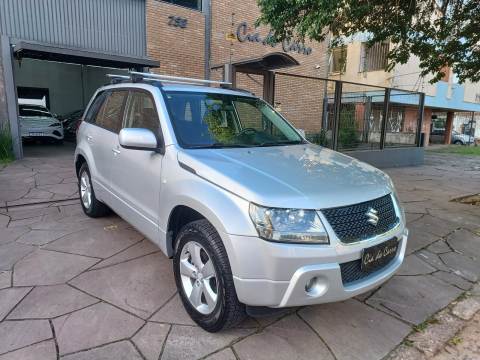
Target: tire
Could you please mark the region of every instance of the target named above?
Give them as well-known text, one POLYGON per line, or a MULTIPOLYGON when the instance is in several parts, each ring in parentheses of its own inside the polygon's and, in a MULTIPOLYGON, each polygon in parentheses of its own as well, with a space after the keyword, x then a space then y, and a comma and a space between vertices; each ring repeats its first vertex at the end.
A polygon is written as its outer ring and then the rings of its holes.
POLYGON ((78 173, 78 189, 80 198, 80 202, 83 210, 86 215, 90 217, 95 218, 101 217, 107 215, 109 212, 109 208, 104 204, 97 199, 92 185, 90 172, 87 163, 83 163, 78 173), (87 184, 90 192, 90 201, 86 202, 82 197, 82 186, 85 186, 85 183, 87 184), (83 179, 87 182, 82 184, 83 179))
POLYGON ((239 302, 235 289, 228 257, 221 239, 214 227, 206 220, 198 220, 185 225, 178 234, 175 245, 175 253, 173 261, 174 274, 177 287, 182 301, 187 312, 196 323, 205 330, 211 332, 217 332, 221 330, 230 328, 240 323, 246 316, 245 305, 239 302), (189 271, 200 268, 194 265, 194 256, 189 252, 194 252, 200 248, 198 259, 204 263, 203 271, 197 271, 197 277, 186 276, 186 265, 189 271), (200 301, 191 301, 186 293, 192 288, 190 295, 192 299, 196 287, 201 289, 200 301), (214 278, 208 275, 213 263, 214 278), (212 306, 212 299, 216 293, 216 300, 212 306), (206 300, 209 293, 213 295, 208 296, 210 302, 206 300), (194 307, 194 303, 201 304, 194 307), (212 263, 208 266, 208 261, 212 263))
POLYGON ((458 145, 463 145, 463 142, 459 140, 457 140, 453 142, 455 143, 453 144, 458 145))

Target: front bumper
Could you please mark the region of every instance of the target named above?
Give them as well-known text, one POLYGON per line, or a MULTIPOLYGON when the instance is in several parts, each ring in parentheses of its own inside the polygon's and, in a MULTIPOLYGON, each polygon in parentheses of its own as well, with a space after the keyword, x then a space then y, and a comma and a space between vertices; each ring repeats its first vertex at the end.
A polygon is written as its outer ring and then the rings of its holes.
POLYGON ((375 238, 351 244, 344 244, 332 236, 330 245, 303 245, 268 242, 256 237, 237 236, 222 234, 229 237, 231 248, 229 252, 234 278, 234 282, 239 300, 243 303, 253 306, 284 307, 299 306, 341 301, 376 288, 391 277, 401 265, 404 259, 408 235, 408 230, 400 223, 396 228, 375 238), (399 248, 395 257, 386 266, 362 279, 343 285, 340 264, 360 259, 362 249, 379 244, 394 237, 400 240, 399 248), (316 290, 313 294, 306 291, 305 286, 312 278, 316 278, 316 290))

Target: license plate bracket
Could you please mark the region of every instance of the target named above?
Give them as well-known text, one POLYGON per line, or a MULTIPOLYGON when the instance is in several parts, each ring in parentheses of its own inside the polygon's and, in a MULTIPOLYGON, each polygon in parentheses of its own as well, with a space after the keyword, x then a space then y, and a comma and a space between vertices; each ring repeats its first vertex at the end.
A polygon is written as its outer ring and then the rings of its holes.
POLYGON ((377 268, 381 268, 393 259, 396 255, 398 250, 399 245, 399 241, 396 237, 386 241, 379 244, 362 250, 361 265, 361 270, 364 272, 370 272, 377 268))

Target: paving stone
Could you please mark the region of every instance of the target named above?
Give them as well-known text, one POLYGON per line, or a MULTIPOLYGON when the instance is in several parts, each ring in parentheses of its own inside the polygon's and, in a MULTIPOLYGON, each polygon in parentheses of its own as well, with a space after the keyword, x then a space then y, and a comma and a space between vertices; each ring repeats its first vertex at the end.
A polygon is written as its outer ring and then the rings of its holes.
POLYGON ((448 245, 445 240, 439 240, 428 247, 427 250, 432 253, 437 254, 441 254, 446 253, 451 251, 451 249, 448 245))
POLYGON ((6 316, 22 299, 32 288, 8 288, 6 289, 0 290, 0 321, 2 321, 6 316))
POLYGON ((41 222, 43 218, 43 214, 39 216, 25 219, 18 220, 14 220, 9 223, 9 228, 23 227, 27 226, 27 227, 31 228, 31 225, 41 222))
POLYGON ((56 353, 55 344, 53 340, 49 340, 51 341, 46 341, 23 348, 0 356, 0 360, 52 360, 56 359, 56 353))
POLYGON ((401 267, 397 273, 399 275, 421 275, 433 273, 437 270, 424 261, 420 259, 417 255, 413 254, 406 257, 405 258, 403 263, 401 267))
POLYGON ((63 179, 60 177, 52 174, 44 173, 40 173, 35 175, 35 180, 37 185, 41 186, 42 185, 50 185, 57 184, 61 183, 63 179))
POLYGON ((337 359, 348 359, 367 360, 380 359, 387 355, 395 346, 399 344, 410 331, 410 327, 392 317, 355 300, 349 300, 345 302, 308 307, 300 310, 299 314, 319 335, 333 352, 337 359))
POLYGON ((448 236, 447 240, 451 247, 457 251, 470 257, 474 257, 480 260, 480 237, 471 232, 467 230, 461 229, 448 236))
POLYGON ((168 337, 163 353, 162 360, 178 360, 180 353, 182 360, 198 359, 203 357, 225 347, 234 341, 250 334, 253 330, 241 329, 232 329, 216 333, 209 333, 198 327, 174 325, 168 337))
POLYGON ((435 235, 439 237, 443 237, 452 232, 459 227, 459 224, 442 219, 430 215, 426 215, 414 223, 415 228, 420 228, 424 231, 435 235))
POLYGON ((52 332, 48 320, 26 320, 24 321, 5 321, 0 323, 0 354, 12 351, 18 349, 52 338, 52 332))
POLYGON ((386 357, 384 360, 422 360, 426 359, 424 355, 417 349, 413 347, 405 345, 402 344, 386 357))
POLYGON ((164 343, 167 337, 170 327, 170 325, 149 322, 131 339, 146 359, 147 360, 158 360, 164 343))
POLYGON ((421 276, 395 276, 371 297, 367 300, 367 304, 392 314, 404 320, 417 325, 447 305, 461 294, 461 290, 446 283, 430 275, 423 275, 421 276))
MULTIPOLYGON (((9 224, 10 220, 10 219, 7 215, 3 214, 0 214, 0 229, 5 227, 9 224)), ((0 200, 0 208, 2 203, 0 200)))
POLYGON ((157 245, 146 239, 144 240, 109 258, 102 261, 94 266, 92 269, 96 269, 105 267, 117 264, 122 262, 140 257, 146 255, 152 254, 160 251, 157 245))
POLYGON ((36 205, 22 206, 21 208, 11 209, 9 207, 8 216, 13 220, 19 220, 38 217, 38 216, 58 214, 59 212, 57 208, 53 208, 49 207, 48 208, 49 204, 34 204, 36 205))
POLYGON ((411 254, 433 243, 439 239, 439 237, 430 233, 426 232, 421 228, 409 227, 409 236, 407 244, 407 254, 411 254))
POLYGON ((314 332, 296 315, 291 315, 283 319, 264 329, 261 333, 250 336, 234 345, 234 348, 240 359, 283 359, 287 360, 294 359, 334 359, 332 355, 328 349, 314 332))
POLYGON ((71 282, 73 285, 85 291, 109 302, 119 307, 146 319, 164 304, 176 291, 176 287, 173 276, 171 262, 162 254, 153 254, 144 257, 101 269, 89 271, 79 276, 71 282))
POLYGON ((14 242, 4 245, 0 246, 0 270, 10 270, 16 262, 35 250, 36 248, 30 245, 20 244, 14 242))
POLYGON ((444 264, 444 263, 439 256, 439 255, 433 253, 426 250, 422 250, 417 253, 418 257, 425 262, 439 270, 447 272, 451 270, 444 264))
POLYGON ((448 345, 438 354, 432 359, 437 360, 479 360, 480 346, 479 340, 480 336, 480 314, 477 314, 473 320, 469 322, 465 328, 457 335, 461 342, 454 346, 452 345, 448 345))
POLYGON ((4 245, 12 242, 16 240, 24 234, 29 232, 31 230, 30 229, 24 226, 19 227, 5 228, 0 228, 0 245, 4 245))
POLYGON ((150 320, 158 322, 175 324, 182 325, 197 325, 191 318, 186 311, 180 298, 178 294, 177 294, 154 315, 150 320))
POLYGON ((237 360, 236 356, 230 348, 228 348, 213 354, 204 359, 208 360, 237 360))
POLYGON ((450 314, 448 310, 444 310, 435 316, 435 321, 433 321, 423 330, 411 334, 408 339, 414 343, 414 346, 427 356, 432 356, 440 350, 448 340, 452 338, 463 326, 464 322, 450 314))
POLYGON ((480 311, 480 297, 469 297, 456 303, 452 309, 452 313, 456 316, 464 320, 470 320, 476 313, 480 311))
POLYGON ((480 279, 480 261, 475 261, 463 255, 453 252, 449 253, 440 255, 440 257, 445 264, 456 274, 470 281, 475 282, 480 279))
POLYGON ((459 276, 452 273, 448 273, 443 271, 439 271, 435 273, 434 272, 433 276, 459 288, 463 290, 468 290, 472 287, 472 283, 459 276))
POLYGON ((143 235, 133 230, 114 229, 112 230, 100 227, 96 227, 88 230, 74 233, 66 236, 46 246, 46 249, 55 250, 82 255, 102 258, 106 258, 115 254, 134 244, 142 239, 143 235))
POLYGON ((78 192, 78 188, 77 184, 73 183, 65 184, 61 183, 63 184, 45 185, 44 185, 36 187, 40 190, 45 190, 54 194, 64 196, 69 196, 78 192))
POLYGON ((54 326, 60 353, 62 355, 99 346, 111 342, 130 337, 143 325, 143 321, 112 306, 104 303, 99 303, 89 307, 55 319, 53 321, 54 326))
POLYGON ((76 276, 96 263, 97 259, 45 250, 38 250, 16 263, 13 282, 15 286, 44 285, 49 285, 62 284, 76 276))
POLYGON ((39 246, 47 244, 64 236, 71 232, 67 230, 33 230, 19 237, 17 241, 19 243, 34 245, 38 245, 39 246))
POLYGON ((67 285, 56 285, 54 286, 47 286, 37 287, 32 290, 14 310, 8 317, 8 319, 22 319, 45 318, 43 319, 53 318, 88 306, 98 302, 98 300, 67 285))
POLYGON ((62 360, 142 360, 142 358, 132 344, 128 340, 119 342, 92 349, 87 351, 84 351, 62 357, 62 360))
POLYGON ((11 271, 0 271, 0 289, 2 289, 7 288, 11 286, 11 271))
POLYGON ((408 212, 404 215, 406 215, 406 221, 409 225, 416 221, 424 216, 424 214, 422 213, 408 213, 408 212))

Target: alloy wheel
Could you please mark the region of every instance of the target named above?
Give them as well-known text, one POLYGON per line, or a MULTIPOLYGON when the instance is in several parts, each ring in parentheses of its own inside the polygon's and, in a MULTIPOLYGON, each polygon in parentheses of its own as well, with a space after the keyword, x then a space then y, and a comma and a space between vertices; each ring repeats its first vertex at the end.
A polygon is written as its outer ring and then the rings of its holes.
POLYGON ((179 264, 182 287, 190 303, 196 310, 202 314, 207 315, 213 312, 218 302, 218 283, 217 274, 211 258, 204 248, 198 243, 194 241, 187 242, 182 250, 179 264))
POLYGON ((82 203, 85 208, 88 209, 90 208, 92 201, 92 191, 89 176, 87 172, 88 171, 83 171, 80 178, 80 194, 82 203))

